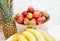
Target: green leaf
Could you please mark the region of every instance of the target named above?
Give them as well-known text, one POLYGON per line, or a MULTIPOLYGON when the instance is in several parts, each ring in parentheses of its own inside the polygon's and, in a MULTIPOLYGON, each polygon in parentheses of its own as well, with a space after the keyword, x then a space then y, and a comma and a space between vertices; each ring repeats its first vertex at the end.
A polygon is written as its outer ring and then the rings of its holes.
POLYGON ((4 18, 10 20, 8 21, 12 21, 12 12, 10 2, 7 0, 0 0, 0 11, 1 11, 4 18))

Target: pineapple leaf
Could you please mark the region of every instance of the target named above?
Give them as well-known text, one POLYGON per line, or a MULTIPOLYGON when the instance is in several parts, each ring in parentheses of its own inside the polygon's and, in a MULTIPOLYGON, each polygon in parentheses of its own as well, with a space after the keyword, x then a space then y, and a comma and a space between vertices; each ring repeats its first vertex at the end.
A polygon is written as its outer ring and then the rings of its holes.
POLYGON ((0 0, 0 9, 2 13, 2 15, 5 19, 6 21, 6 19, 10 21, 12 21, 12 12, 11 8, 10 1, 6 0, 0 0))
POLYGON ((6 0, 0 0, 0 2, 4 7, 6 9, 10 9, 10 2, 6 0))

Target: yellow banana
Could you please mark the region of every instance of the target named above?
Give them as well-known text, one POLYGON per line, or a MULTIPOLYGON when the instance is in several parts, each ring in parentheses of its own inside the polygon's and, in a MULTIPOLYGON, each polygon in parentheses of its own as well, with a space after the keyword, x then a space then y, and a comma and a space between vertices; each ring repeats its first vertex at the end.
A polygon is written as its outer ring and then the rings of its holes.
POLYGON ((45 41, 57 41, 53 38, 51 37, 53 36, 51 36, 47 33, 41 30, 38 31, 42 34, 41 35, 47 40, 45 41))
POLYGON ((17 39, 18 35, 19 34, 14 34, 14 36, 12 40, 13 41, 17 41, 18 37, 17 39))
POLYGON ((36 41, 36 39, 32 33, 26 31, 21 34, 24 35, 28 40, 29 41, 36 41))
POLYGON ((18 36, 18 41, 29 41, 21 34, 19 35, 18 36))
POLYGON ((53 36, 48 33, 47 33, 53 40, 54 41, 59 41, 57 40, 53 37, 53 36))
POLYGON ((30 32, 35 36, 36 40, 37 41, 46 41, 42 35, 36 30, 32 29, 27 29, 26 31, 30 32))

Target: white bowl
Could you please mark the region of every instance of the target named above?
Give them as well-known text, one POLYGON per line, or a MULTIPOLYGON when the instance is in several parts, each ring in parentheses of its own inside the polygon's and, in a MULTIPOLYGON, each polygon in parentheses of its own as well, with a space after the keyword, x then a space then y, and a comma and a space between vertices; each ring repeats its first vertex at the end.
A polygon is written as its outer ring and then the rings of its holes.
MULTIPOLYGON (((40 29, 44 30, 48 29, 46 27, 47 24, 49 24, 50 16, 48 16, 48 18, 46 22, 40 25, 32 25, 34 28, 40 30, 40 29)), ((19 24, 19 23, 15 21, 16 26, 17 28, 17 32, 23 31, 27 29, 29 25, 27 25, 19 24)))

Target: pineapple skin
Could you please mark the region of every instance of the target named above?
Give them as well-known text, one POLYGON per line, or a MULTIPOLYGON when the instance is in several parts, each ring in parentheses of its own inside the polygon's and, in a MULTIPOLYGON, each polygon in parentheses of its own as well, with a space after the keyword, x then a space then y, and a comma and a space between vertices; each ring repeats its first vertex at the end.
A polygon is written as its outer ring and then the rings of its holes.
POLYGON ((9 38, 9 37, 17 32, 16 26, 14 22, 10 23, 11 22, 6 22, 8 23, 4 23, 3 28, 4 34, 6 39, 9 38))

